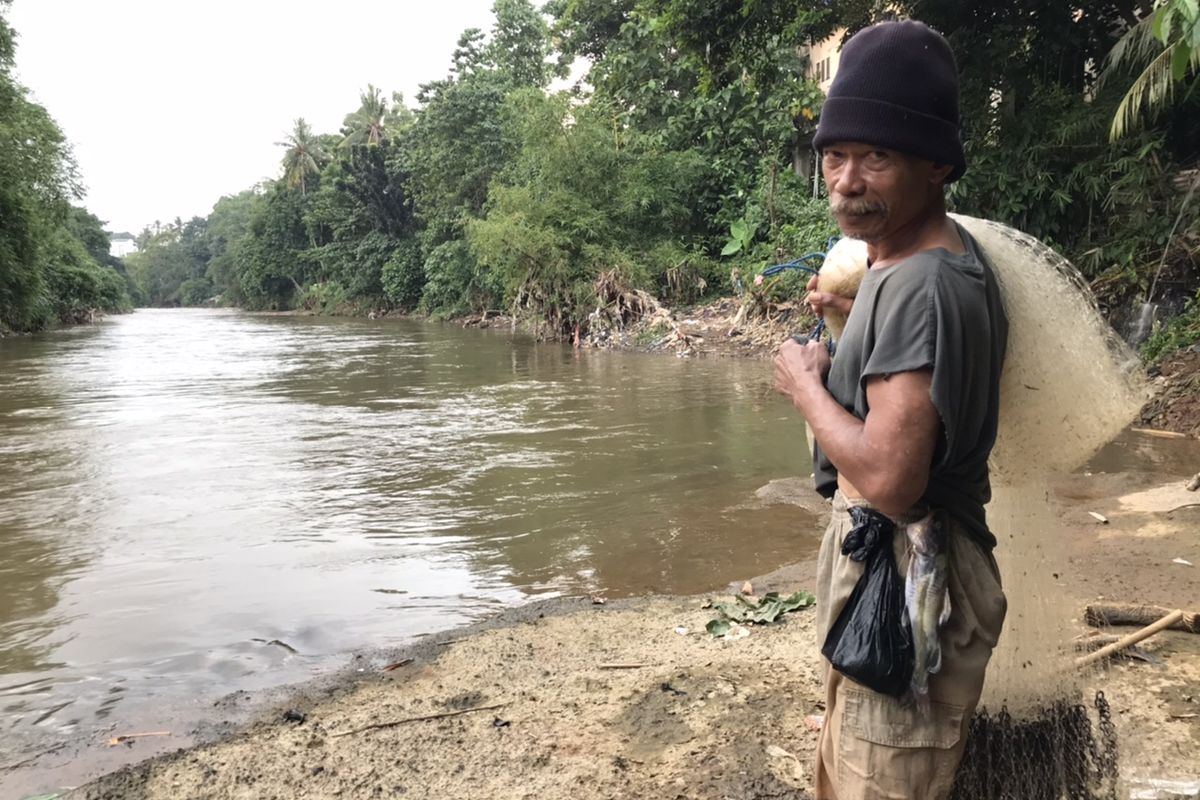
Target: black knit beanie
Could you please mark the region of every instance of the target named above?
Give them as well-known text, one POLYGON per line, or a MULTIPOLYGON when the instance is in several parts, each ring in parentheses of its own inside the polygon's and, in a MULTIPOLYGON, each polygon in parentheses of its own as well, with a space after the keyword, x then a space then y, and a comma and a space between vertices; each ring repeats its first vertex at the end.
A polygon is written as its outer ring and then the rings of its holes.
POLYGON ((829 144, 841 141, 873 144, 955 167, 946 180, 952 182, 963 176, 966 166, 959 130, 959 88, 957 67, 950 46, 940 34, 917 20, 878 23, 857 33, 843 47, 837 72, 822 109, 813 146, 819 151, 829 144))

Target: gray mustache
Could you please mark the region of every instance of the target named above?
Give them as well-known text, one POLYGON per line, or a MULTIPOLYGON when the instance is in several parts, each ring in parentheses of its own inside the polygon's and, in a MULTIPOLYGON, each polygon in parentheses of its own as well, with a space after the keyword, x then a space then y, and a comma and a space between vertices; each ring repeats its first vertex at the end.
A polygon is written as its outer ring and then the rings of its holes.
POLYGON ((858 199, 846 199, 831 203, 830 209, 833 214, 861 215, 871 213, 886 213, 887 209, 886 204, 879 202, 874 202, 858 199))

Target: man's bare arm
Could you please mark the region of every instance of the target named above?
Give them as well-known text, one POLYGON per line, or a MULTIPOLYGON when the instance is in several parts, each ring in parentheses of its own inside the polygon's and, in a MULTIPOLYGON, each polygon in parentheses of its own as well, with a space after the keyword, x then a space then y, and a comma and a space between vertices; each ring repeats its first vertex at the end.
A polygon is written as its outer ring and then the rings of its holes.
POLYGON ((824 387, 823 377, 829 366, 823 345, 787 343, 776 359, 776 384, 806 418, 823 450, 838 471, 866 500, 891 516, 902 514, 921 498, 927 485, 939 429, 939 417, 930 397, 931 375, 930 369, 868 379, 866 389, 869 409, 866 420, 861 421, 841 407, 824 387))

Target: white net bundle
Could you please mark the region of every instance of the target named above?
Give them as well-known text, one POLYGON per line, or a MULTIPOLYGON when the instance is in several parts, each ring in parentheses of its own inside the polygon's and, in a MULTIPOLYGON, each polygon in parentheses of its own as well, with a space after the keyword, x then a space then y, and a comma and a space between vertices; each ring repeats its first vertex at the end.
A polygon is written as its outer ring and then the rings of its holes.
POLYGON ((963 215, 950 215, 974 237, 995 269, 1010 322, 1006 363, 1002 377, 999 434, 989 463, 993 481, 1002 484, 1020 483, 1076 469, 1131 422, 1147 397, 1137 358, 1099 314, 1085 280, 1065 258, 1033 237, 1002 224, 963 215))

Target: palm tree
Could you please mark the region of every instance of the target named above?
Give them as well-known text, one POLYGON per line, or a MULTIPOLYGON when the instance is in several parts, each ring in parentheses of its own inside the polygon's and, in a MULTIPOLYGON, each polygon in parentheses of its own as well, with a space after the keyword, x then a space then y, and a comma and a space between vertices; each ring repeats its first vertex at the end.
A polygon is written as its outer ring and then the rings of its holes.
POLYGON ((282 161, 285 181, 290 188, 299 186, 303 195, 306 189, 306 180, 309 175, 317 175, 326 157, 321 147, 319 140, 312 132, 307 122, 302 118, 297 118, 293 132, 283 141, 276 144, 287 149, 282 161))
POLYGON ((388 105, 379 89, 369 84, 367 90, 360 95, 360 108, 345 117, 343 124, 344 137, 342 141, 342 147, 365 144, 371 146, 380 144, 385 135, 385 120, 388 115, 388 105))
POLYGON ((1110 140, 1115 141, 1138 127, 1144 114, 1150 116, 1165 109, 1174 99, 1175 85, 1184 81, 1190 71, 1200 70, 1200 11, 1195 0, 1163 0, 1159 6, 1125 33, 1106 57, 1101 82, 1127 70, 1140 68, 1141 72, 1125 94, 1115 114, 1110 130, 1110 140))

